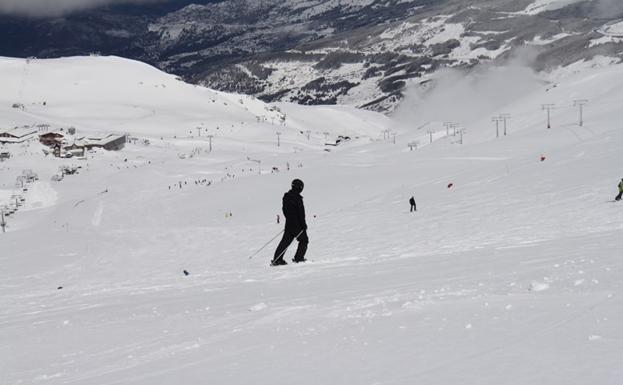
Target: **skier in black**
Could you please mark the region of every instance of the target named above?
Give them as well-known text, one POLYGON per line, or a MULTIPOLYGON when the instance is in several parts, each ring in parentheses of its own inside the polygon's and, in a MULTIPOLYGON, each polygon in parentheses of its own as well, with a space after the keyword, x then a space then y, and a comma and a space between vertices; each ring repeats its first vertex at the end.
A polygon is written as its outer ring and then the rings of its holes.
POLYGON ((622 199, 623 195, 623 178, 619 184, 618 183, 619 194, 616 196, 615 201, 620 201, 622 199))
POLYGON ((417 211, 416 206, 415 198, 412 196, 409 201, 410 205, 410 212, 412 212, 417 211))
POLYGON ((307 261, 304 257, 306 252, 309 241, 306 231, 307 227, 303 201, 303 197, 299 194, 303 191, 304 183, 298 179, 292 180, 292 186, 291 190, 285 193, 283 197, 282 211, 286 220, 285 225, 284 235, 275 252, 271 265, 275 266, 288 264, 283 259, 285 252, 294 239, 296 238, 298 242, 298 247, 293 262, 297 263, 307 261))

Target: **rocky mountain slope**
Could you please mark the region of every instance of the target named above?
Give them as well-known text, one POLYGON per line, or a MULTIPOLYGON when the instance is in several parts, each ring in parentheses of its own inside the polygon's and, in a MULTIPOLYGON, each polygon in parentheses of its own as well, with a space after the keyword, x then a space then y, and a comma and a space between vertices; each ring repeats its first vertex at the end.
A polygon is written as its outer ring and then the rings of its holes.
POLYGON ((623 50, 623 34, 617 34, 617 21, 623 17, 623 6, 604 0, 585 1, 573 0, 328 0, 199 1, 195 4, 179 0, 160 4, 111 7, 49 20, 3 19, 0 23, 0 32, 10 37, 0 44, 0 55, 48 57, 96 52, 119 55, 145 61, 169 72, 183 76, 186 80, 222 90, 251 94, 267 101, 293 101, 305 104, 348 104, 380 111, 391 111, 403 97, 405 87, 410 80, 426 81, 430 74, 443 67, 470 67, 483 62, 500 62, 516 55, 539 71, 599 55, 620 57, 623 50), (517 50, 526 46, 535 47, 530 53, 517 50))

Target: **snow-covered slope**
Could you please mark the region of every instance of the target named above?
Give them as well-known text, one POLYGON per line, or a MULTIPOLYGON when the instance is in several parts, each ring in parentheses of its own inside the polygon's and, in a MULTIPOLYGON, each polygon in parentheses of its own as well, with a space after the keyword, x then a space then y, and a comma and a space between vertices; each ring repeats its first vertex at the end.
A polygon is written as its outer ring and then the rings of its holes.
POLYGON ((103 7, 58 18, 34 19, 0 16, 0 55, 26 57, 53 57, 89 54, 95 52, 132 58, 150 63, 168 72, 182 76, 188 81, 224 91, 254 95, 265 101, 290 101, 302 104, 347 104, 378 111, 391 112, 403 98, 407 79, 424 81, 442 67, 468 67, 487 62, 503 62, 509 57, 523 52, 526 45, 533 48, 531 65, 536 69, 548 69, 601 55, 621 57, 623 42, 617 35, 617 25, 623 17, 623 3, 616 0, 419 0, 270 0, 254 1, 232 0, 169 0, 163 1, 140 1, 137 5, 103 7))
MULTIPOLYGON (((15 115, 15 109, 10 108, 13 103, 22 103, 26 109, 15 118, 20 122, 40 122, 60 126, 74 125, 81 130, 113 130, 138 135, 187 137, 201 132, 216 135, 227 133, 229 137, 236 138, 238 134, 245 138, 263 133, 273 132, 282 126, 286 137, 304 127, 291 123, 279 110, 249 96, 227 94, 184 83, 172 75, 167 75, 146 64, 115 57, 79 57, 54 60, 33 60, 1 59, 3 82, 3 103, 0 113, 15 115), (264 124, 254 125, 258 120, 264 124), (196 127, 205 128, 197 132, 196 127)), ((357 132, 378 135, 377 125, 385 119, 377 114, 369 114, 376 117, 370 124, 359 126, 357 132)), ((334 126, 326 129, 353 134, 352 127, 334 126)), ((346 115, 355 109, 337 107, 333 111, 342 111, 346 115)), ((320 129, 317 124, 311 128, 320 129)))
POLYGON ((116 131, 149 140, 151 145, 129 144, 121 152, 96 152, 83 161, 45 158, 38 143, 9 147, 14 156, 0 165, 0 190, 13 192, 15 177, 27 168, 39 173, 40 180, 28 185, 24 207, 9 219, 9 232, 0 235, 0 384, 267 384, 619 384, 623 378, 622 287, 623 207, 611 201, 623 172, 620 166, 623 131, 619 118, 623 95, 623 66, 581 62, 514 98, 462 123, 466 129, 462 146, 436 124, 405 113, 400 122, 369 112, 333 107, 269 106, 258 101, 187 85, 144 65, 115 58, 74 58, 49 61, 0 60, 0 77, 7 90, 0 95, 0 125, 47 123, 87 132, 116 131), (309 264, 269 268, 276 240, 252 259, 248 258, 282 229, 275 219, 280 212, 281 196, 293 178, 303 178, 310 237, 309 264), (496 140, 490 116, 511 112, 510 135, 496 140), (50 177, 60 165, 82 165, 79 173, 51 183, 50 177), (579 127, 572 99, 587 98, 584 127, 579 127), (326 131, 329 140, 347 134, 354 139, 339 146, 324 146, 326 131), (549 131, 540 104, 556 103, 549 131), (418 213, 408 213, 408 199, 415 194, 418 213), (382 140, 386 128, 397 132, 396 140, 382 140), (215 135, 212 152, 208 152, 207 131, 215 135), (208 129, 200 139, 194 129, 202 124, 208 129), (24 111, 9 108, 15 102, 24 103, 24 111), (406 145, 419 140, 417 152, 406 145), (275 131, 283 132, 278 148, 275 131), (428 129, 436 130, 430 145, 428 129), (253 159, 262 161, 262 174, 253 159))

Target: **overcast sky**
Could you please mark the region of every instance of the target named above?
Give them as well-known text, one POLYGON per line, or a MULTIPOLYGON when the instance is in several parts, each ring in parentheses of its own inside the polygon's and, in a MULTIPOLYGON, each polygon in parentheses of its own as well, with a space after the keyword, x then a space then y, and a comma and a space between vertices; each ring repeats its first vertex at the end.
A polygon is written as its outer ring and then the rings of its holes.
POLYGON ((13 14, 33 16, 57 16, 74 11, 108 4, 131 3, 138 3, 164 1, 167 0, 0 0, 0 14, 13 14))

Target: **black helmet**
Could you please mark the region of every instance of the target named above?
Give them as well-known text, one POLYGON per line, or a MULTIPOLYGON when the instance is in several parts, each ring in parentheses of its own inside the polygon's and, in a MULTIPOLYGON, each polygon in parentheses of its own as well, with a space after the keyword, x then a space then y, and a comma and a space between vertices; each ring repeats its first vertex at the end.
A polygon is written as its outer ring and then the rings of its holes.
POLYGON ((300 192, 302 192, 304 187, 304 184, 302 180, 298 179, 294 179, 291 185, 293 190, 300 192))

